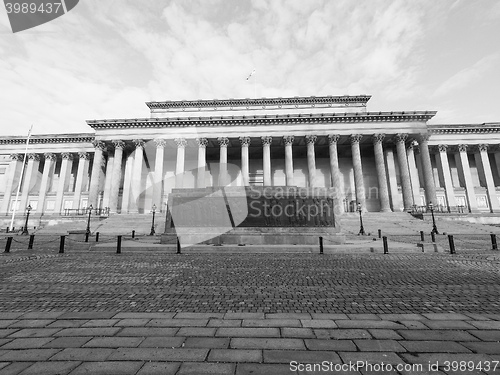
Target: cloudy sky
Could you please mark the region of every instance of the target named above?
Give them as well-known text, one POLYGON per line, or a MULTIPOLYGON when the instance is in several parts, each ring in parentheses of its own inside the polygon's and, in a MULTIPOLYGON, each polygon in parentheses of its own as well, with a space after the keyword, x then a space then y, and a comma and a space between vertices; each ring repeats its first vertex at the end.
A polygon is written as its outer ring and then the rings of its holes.
POLYGON ((367 110, 438 110, 432 123, 475 123, 500 121, 500 0, 416 0, 400 1, 376 0, 179 0, 175 1, 97 0, 80 0, 79 4, 69 13, 47 24, 15 34, 11 32, 6 11, 0 10, 0 135, 25 135, 32 123, 35 133, 67 133, 91 131, 84 120, 91 119, 148 117, 148 109, 144 103, 153 100, 231 98, 254 97, 254 85, 245 79, 255 67, 255 90, 258 97, 360 94, 373 95, 367 110))

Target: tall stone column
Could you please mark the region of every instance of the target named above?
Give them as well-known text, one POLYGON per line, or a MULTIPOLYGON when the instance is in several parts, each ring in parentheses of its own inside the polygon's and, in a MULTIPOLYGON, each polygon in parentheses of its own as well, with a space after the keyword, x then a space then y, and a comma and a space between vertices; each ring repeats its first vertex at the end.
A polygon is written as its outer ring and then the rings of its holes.
POLYGON ((456 208, 456 202, 454 190, 449 164, 447 153, 447 146, 443 144, 438 145, 439 155, 438 153, 439 162, 444 182, 445 188, 446 200, 447 198, 448 212, 452 208, 456 208))
POLYGON ((437 199, 434 179, 428 144, 429 134, 420 134, 419 145, 423 170, 424 184, 426 203, 427 205, 432 202, 435 206, 437 203, 437 199))
POLYGON ((220 148, 219 177, 219 181, 218 185, 220 186, 224 186, 229 183, 228 179, 227 156, 227 148, 229 144, 229 139, 226 137, 220 137, 216 139, 219 141, 220 148))
POLYGON ((328 135, 329 147, 330 166, 331 178, 331 186, 334 190, 334 197, 341 203, 337 205, 343 212, 344 206, 341 202, 343 201, 343 188, 342 184, 340 171, 339 167, 338 154, 337 144, 339 139, 341 135, 335 134, 328 135))
POLYGON ((315 154, 315 150, 314 145, 317 139, 317 135, 306 135, 305 138, 307 146, 307 157, 309 181, 309 187, 316 187, 316 171, 315 154))
POLYGON ((75 187, 73 204, 73 208, 78 209, 80 208, 81 193, 82 193, 84 182, 86 182, 89 165, 89 161, 90 157, 88 153, 84 152, 78 152, 79 158, 76 180, 75 187))
POLYGON ((3 200, 2 199, 1 212, 3 214, 8 214, 10 206, 11 196, 14 189, 14 182, 16 178, 20 173, 22 166, 23 159, 23 155, 19 154, 11 154, 10 157, 11 161, 9 165, 8 172, 3 200))
POLYGON ((495 160, 496 167, 498 176, 500 176, 500 145, 496 145, 495 148, 494 156, 495 160))
POLYGON ((63 204, 64 192, 66 191, 68 178, 71 171, 73 159, 73 155, 70 153, 62 153, 61 155, 62 157, 61 168, 59 176, 58 187, 57 187, 55 204, 54 213, 63 213, 63 204))
POLYGON ((455 154, 455 159, 458 167, 459 177, 463 180, 466 191, 467 200, 469 212, 473 213, 478 212, 477 201, 468 158, 467 149, 468 146, 466 144, 458 145, 458 149, 459 153, 455 154))
POLYGON ((175 187, 178 188, 182 188, 183 186, 184 165, 185 163, 185 148, 187 144, 187 143, 186 139, 182 138, 176 138, 174 141, 176 142, 177 146, 176 172, 175 187))
POLYGON ((356 198, 357 204, 361 204, 362 210, 366 212, 366 205, 365 190, 363 176, 361 156, 359 144, 361 139, 362 139, 362 135, 356 134, 350 136, 351 144, 352 158, 354 175, 355 185, 356 198))
POLYGON ((98 200, 99 192, 100 178, 103 160, 103 152, 105 148, 105 144, 100 141, 94 141, 93 144, 95 149, 91 174, 90 186, 89 191, 89 195, 88 206, 92 205, 94 208, 98 208, 98 200))
POLYGON ((379 190, 380 212, 391 212, 389 196, 387 183, 387 179, 385 166, 383 148, 382 143, 385 137, 385 134, 375 134, 373 137, 375 163, 377 175, 379 190))
POLYGON ((385 154, 386 164, 387 169, 386 170, 388 178, 390 196, 391 198, 391 206, 393 211, 397 212, 401 211, 402 207, 401 197, 400 197, 397 183, 396 172, 396 167, 395 163, 394 152, 392 148, 388 147, 384 150, 385 154))
POLYGON ((408 135, 399 133, 395 135, 396 146, 400 173, 402 190, 403 196, 403 203, 405 211, 410 211, 413 204, 413 199, 410 178, 407 159, 405 142, 408 135))
POLYGON ((129 211, 135 213, 140 212, 141 208, 141 196, 143 192, 143 185, 142 172, 144 157, 144 141, 141 139, 134 139, 133 141, 135 148, 134 153, 133 151, 134 157, 133 168, 131 186, 131 203, 129 211))
POLYGON ((53 176, 55 163, 56 159, 56 155, 53 153, 44 153, 45 162, 41 182, 38 200, 38 204, 37 211, 43 214, 45 210, 45 202, 50 180, 53 176))
POLYGON ((416 146, 414 141, 407 147, 407 157, 410 175, 413 199, 413 204, 420 205, 420 188, 418 170, 417 168, 414 150, 416 146))
POLYGON ((294 135, 289 135, 291 136, 285 136, 283 137, 285 145, 285 163, 286 185, 289 186, 294 186, 294 178, 293 173, 294 175, 293 162, 293 155, 292 146, 294 139, 294 135))
POLYGON ((270 149, 272 142, 272 136, 264 136, 261 137, 263 148, 263 186, 272 186, 271 161, 271 149, 270 149))
POLYGON ((488 150, 488 144, 479 144, 478 149, 480 158, 481 169, 485 179, 486 183, 488 199, 491 212, 496 212, 500 211, 500 205, 497 197, 490 163, 487 150, 488 150))
POLYGON ((249 186, 249 153, 250 137, 246 136, 245 136, 238 138, 240 139, 241 147, 241 168, 243 181, 243 185, 245 186, 249 186))
POLYGON ((114 159, 112 171, 112 175, 110 193, 110 199, 109 204, 110 212, 116 213, 118 210, 118 206, 119 190, 121 182, 122 172, 122 164, 123 152, 125 145, 124 141, 117 140, 113 142, 115 150, 114 155, 114 159))
POLYGON ((156 148, 155 167, 154 176, 153 199, 153 204, 156 205, 157 209, 161 211, 162 209, 162 199, 163 187, 164 165, 164 149, 166 145, 165 139, 158 138, 153 141, 156 143, 156 148))
POLYGON ((40 158, 38 154, 31 153, 33 154, 28 154, 28 162, 25 170, 24 177, 22 185, 22 189, 19 209, 23 210, 27 207, 28 203, 28 198, 29 192, 32 187, 32 178, 35 177, 35 180, 38 171, 38 167, 40 158))
MULTIPOLYGON (((126 213, 130 212, 131 195, 132 185, 132 181, 134 173, 134 152, 129 152, 126 158, 124 175, 124 179, 122 199, 121 212, 126 213)), ((136 206, 134 203, 133 207, 135 208, 136 206)))
POLYGON ((196 141, 198 145, 198 153, 197 176, 197 182, 196 186, 199 188, 206 188, 206 177, 205 173, 206 167, 206 148, 208 144, 208 138, 197 138, 196 141))
POLYGON ((105 170, 104 176, 103 191, 102 203, 103 207, 108 208, 110 207, 111 184, 113 177, 114 153, 114 149, 110 146, 108 146, 107 149, 108 156, 104 166, 105 170))

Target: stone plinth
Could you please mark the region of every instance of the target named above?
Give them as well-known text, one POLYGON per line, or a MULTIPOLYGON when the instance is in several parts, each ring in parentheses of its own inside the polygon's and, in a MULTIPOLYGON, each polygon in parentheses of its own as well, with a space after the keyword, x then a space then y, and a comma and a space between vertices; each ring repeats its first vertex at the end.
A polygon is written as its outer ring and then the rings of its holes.
POLYGON ((343 243, 343 236, 339 235, 340 227, 337 219, 338 209, 338 201, 334 195, 334 189, 324 188, 273 187, 251 187, 214 187, 202 189, 174 189, 169 198, 169 213, 165 232, 162 238, 162 243, 172 243, 172 237, 179 236, 182 246, 199 243, 220 244, 281 244, 317 244, 320 235, 336 243, 343 243))

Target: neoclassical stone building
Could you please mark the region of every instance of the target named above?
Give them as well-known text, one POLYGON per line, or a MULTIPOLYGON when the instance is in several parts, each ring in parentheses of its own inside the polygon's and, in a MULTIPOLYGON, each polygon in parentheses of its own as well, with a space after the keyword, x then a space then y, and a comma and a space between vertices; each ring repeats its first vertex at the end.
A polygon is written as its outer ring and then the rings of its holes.
POLYGON ((366 109, 370 96, 344 96, 149 102, 150 118, 93 120, 86 121, 92 131, 82 134, 36 135, 31 137, 25 158, 25 137, 0 137, 0 215, 9 215, 16 203, 21 212, 30 204, 33 214, 60 215, 86 209, 91 203, 94 208, 108 208, 111 213, 148 213, 153 205, 164 210, 168 195, 173 188, 199 188, 226 184, 239 185, 321 187, 333 188, 337 193, 342 210, 351 211, 359 201, 364 210, 385 212, 411 210, 431 202, 443 211, 486 212, 500 212, 498 187, 500 183, 500 123, 433 125, 426 124, 437 112, 431 111, 371 112, 366 109), (21 177, 22 182, 17 203, 16 194, 21 177))

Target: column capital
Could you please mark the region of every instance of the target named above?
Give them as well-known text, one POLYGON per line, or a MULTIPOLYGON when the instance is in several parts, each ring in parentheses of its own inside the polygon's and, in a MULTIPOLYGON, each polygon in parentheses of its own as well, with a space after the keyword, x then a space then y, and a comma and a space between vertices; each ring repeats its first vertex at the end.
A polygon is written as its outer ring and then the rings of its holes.
POLYGON ((438 147, 439 152, 442 153, 444 152, 445 154, 447 151, 448 146, 444 144, 439 144, 438 147))
POLYGON ((133 142, 136 148, 143 148, 145 143, 144 140, 140 139, 133 139, 133 142))
POLYGON ((166 145, 166 140, 162 138, 155 138, 154 141, 156 145, 157 148, 164 148, 166 145))
POLYGON ((22 154, 13 153, 15 154, 11 154, 10 157, 11 160, 20 161, 22 161, 24 157, 22 154))
POLYGON ((78 152, 79 159, 88 160, 90 160, 90 156, 89 153, 85 152, 78 152))
POLYGON ((487 144, 479 144, 477 147, 480 152, 486 151, 486 153, 489 147, 489 145, 487 144))
POLYGON ((114 146, 115 149, 124 149, 125 145, 125 142, 121 140, 113 140, 112 142, 114 146))
POLYGON ((332 144, 336 144, 340 138, 340 135, 338 134, 329 134, 328 136, 328 140, 330 145, 332 144))
POLYGON ((44 153, 44 157, 46 161, 47 160, 55 161, 57 157, 56 158, 56 154, 52 153, 44 153))
POLYGON ((106 146, 104 142, 100 141, 98 141, 94 140, 92 143, 95 149, 97 149, 103 151, 106 149, 106 146))
POLYGON ((218 141, 221 148, 224 147, 226 147, 226 149, 229 145, 229 139, 226 137, 218 137, 217 140, 218 141))
POLYGON ((263 146, 270 145, 271 145, 272 141, 272 137, 270 136, 262 136, 261 138, 263 146))
POLYGON ((243 136, 239 137, 240 142, 242 147, 249 147, 251 141, 250 137, 246 136, 243 136))
POLYGON ((315 144, 317 139, 318 139, 318 137, 312 134, 310 134, 305 136, 306 142, 306 144, 315 144))
POLYGON ((355 144, 359 143, 363 136, 360 134, 352 134, 350 137, 351 144, 355 144))
POLYGON ((30 153, 27 155, 29 160, 39 161, 40 160, 40 156, 37 154, 34 153, 30 153))
POLYGON ((292 145, 294 140, 294 136, 292 135, 288 135, 283 137, 285 145, 290 145, 290 146, 292 145))
POLYGON ((187 140, 184 138, 175 138, 174 141, 176 144, 178 148, 185 148, 187 144, 187 140))
POLYGON ((379 134, 374 134, 372 137, 373 143, 376 144, 382 143, 385 137, 385 134, 381 133, 379 134))
POLYGON ((61 154, 62 158, 62 159, 67 160, 73 160, 73 154, 66 152, 65 152, 61 154))
POLYGON ((467 152, 468 145, 466 144, 460 144, 456 147, 458 147, 458 151, 461 152, 467 152))
POLYGON ((417 138, 420 144, 422 142, 427 142, 429 140, 430 136, 430 135, 425 133, 421 133, 417 138))
POLYGON ((206 148, 206 147, 208 144, 208 139, 206 138, 196 138, 196 141, 200 149, 201 148, 206 148))
POLYGON ((407 140, 408 136, 408 134, 404 133, 399 133, 395 135, 394 138, 395 139, 397 143, 403 143, 407 140))

